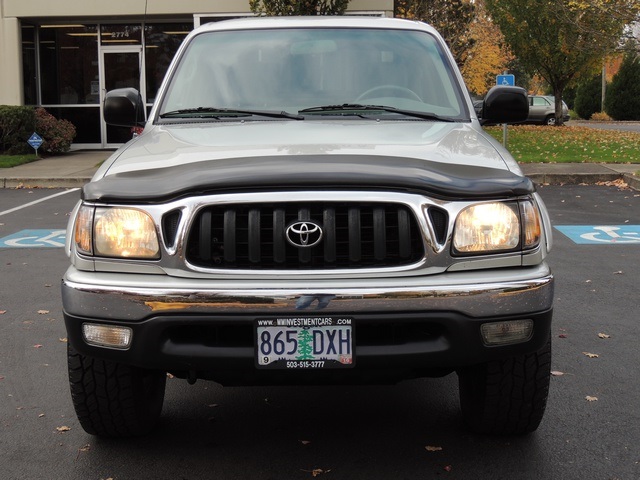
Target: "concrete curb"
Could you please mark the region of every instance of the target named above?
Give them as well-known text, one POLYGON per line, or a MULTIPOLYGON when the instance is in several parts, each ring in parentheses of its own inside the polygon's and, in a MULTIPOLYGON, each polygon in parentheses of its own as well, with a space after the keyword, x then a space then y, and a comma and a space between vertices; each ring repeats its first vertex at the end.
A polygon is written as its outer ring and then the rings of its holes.
POLYGON ((35 178, 0 178, 0 188, 70 188, 80 188, 91 180, 90 176, 89 178, 53 178, 49 179, 35 178))
POLYGON ((629 187, 634 189, 640 191, 640 177, 630 174, 624 174, 623 177, 624 181, 629 185, 629 187))

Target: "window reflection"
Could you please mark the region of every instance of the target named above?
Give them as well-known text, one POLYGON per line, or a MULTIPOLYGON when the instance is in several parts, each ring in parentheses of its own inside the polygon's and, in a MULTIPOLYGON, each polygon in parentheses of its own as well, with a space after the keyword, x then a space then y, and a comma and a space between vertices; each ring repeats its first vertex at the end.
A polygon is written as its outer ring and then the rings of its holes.
POLYGON ((65 119, 70 121, 76 128, 76 136, 73 141, 76 144, 101 144, 100 125, 100 111, 98 108, 76 107, 47 107, 47 111, 59 119, 65 119))
POLYGON ((21 38, 23 65, 23 79, 24 101, 24 105, 37 105, 37 74, 36 62, 35 25, 23 24, 21 28, 21 38))
POLYGON ((169 24, 156 24, 146 25, 145 29, 146 79, 146 91, 148 103, 153 103, 163 78, 174 55, 187 34, 193 29, 193 23, 171 23, 169 24))
POLYGON ((40 51, 42 104, 99 104, 99 87, 97 45, 97 25, 78 26, 64 26, 40 29, 39 42, 40 51))

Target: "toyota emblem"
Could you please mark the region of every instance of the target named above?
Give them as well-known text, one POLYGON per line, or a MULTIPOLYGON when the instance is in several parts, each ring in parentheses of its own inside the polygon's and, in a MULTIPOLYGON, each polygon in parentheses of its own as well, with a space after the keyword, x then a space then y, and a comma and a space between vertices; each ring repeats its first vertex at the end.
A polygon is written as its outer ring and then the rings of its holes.
POLYGON ((300 248, 306 248, 315 246, 322 240, 323 234, 321 226, 311 221, 298 221, 291 224, 287 227, 285 235, 289 243, 294 246, 300 248))

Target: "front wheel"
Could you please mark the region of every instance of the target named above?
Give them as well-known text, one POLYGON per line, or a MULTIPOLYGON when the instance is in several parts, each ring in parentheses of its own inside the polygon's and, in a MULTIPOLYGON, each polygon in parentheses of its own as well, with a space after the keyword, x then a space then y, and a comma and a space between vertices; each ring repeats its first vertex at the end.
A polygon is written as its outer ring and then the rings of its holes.
POLYGON ((140 436, 149 433, 156 424, 160 416, 165 393, 166 373, 138 368, 124 364, 91 358, 78 353, 68 344, 68 367, 72 401, 80 424, 87 433, 103 437, 115 438, 140 436))
POLYGON ((472 431, 485 434, 525 434, 535 431, 541 422, 546 406, 550 382, 551 340, 549 339, 546 345, 540 350, 534 353, 510 358, 505 360, 493 361, 467 368, 458 372, 461 408, 465 423, 472 431))
POLYGON ((546 117, 544 121, 544 124, 548 126, 553 126, 556 124, 556 120, 554 115, 550 115, 546 117))

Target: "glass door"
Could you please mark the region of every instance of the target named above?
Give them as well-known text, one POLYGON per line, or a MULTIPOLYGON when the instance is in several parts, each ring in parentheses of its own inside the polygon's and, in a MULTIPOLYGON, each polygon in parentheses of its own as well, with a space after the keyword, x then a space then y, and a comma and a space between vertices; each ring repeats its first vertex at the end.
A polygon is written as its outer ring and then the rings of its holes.
MULTIPOLYGON (((103 104, 106 92, 120 88, 133 87, 141 92, 144 105, 145 97, 144 90, 140 90, 145 84, 143 77, 144 71, 141 67, 142 48, 138 46, 123 46, 121 47, 103 47, 101 57, 102 62, 101 75, 101 104, 103 104)), ((130 140, 133 135, 133 128, 119 127, 106 125, 102 119, 102 142, 105 147, 116 147, 130 140)))

